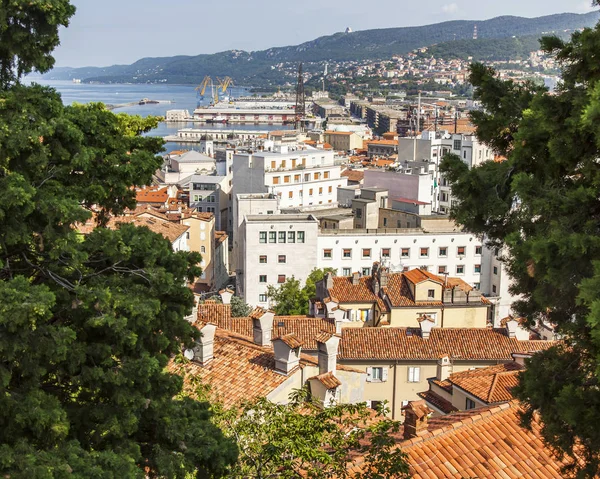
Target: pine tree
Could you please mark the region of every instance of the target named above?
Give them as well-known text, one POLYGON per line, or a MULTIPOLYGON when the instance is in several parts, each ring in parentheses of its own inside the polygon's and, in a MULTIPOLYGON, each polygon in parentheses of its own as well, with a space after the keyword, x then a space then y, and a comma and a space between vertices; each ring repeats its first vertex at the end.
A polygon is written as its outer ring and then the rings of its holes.
POLYGON ((470 80, 484 109, 472 114, 479 138, 508 159, 502 162, 488 162, 470 170, 456 157, 446 158, 441 168, 451 182, 453 193, 460 201, 451 214, 470 231, 487 237, 493 247, 505 248, 507 269, 514 280, 512 291, 522 297, 513 307, 532 323, 540 317, 556 325, 557 331, 565 337, 565 343, 533 356, 515 394, 525 405, 524 421, 528 422, 537 410, 544 424, 542 433, 547 443, 562 454, 580 458, 584 462, 570 461, 565 473, 577 473, 579 477, 595 477, 600 471, 600 217, 600 24, 594 28, 575 33, 568 43, 554 37, 541 39, 543 49, 557 58, 563 66, 562 82, 555 93, 529 83, 522 85, 498 79, 494 70, 477 64, 471 68, 470 80))

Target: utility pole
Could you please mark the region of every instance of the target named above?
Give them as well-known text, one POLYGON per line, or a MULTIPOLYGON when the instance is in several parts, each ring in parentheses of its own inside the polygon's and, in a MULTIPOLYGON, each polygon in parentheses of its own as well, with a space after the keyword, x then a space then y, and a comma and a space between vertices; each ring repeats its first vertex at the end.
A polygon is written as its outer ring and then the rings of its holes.
POLYGON ((302 121, 305 115, 305 99, 304 84, 302 66, 300 62, 298 70, 298 75, 296 91, 295 116, 295 121, 294 126, 297 131, 299 125, 302 129, 302 121))

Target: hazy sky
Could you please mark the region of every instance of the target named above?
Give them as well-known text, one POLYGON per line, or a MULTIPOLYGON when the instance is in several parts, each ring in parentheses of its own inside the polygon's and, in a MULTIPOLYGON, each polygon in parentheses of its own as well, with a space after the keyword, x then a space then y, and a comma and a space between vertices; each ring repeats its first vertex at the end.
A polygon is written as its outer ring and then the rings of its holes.
POLYGON ((274 46, 292 45, 344 30, 348 26, 355 30, 428 24, 457 19, 486 19, 501 15, 514 15, 532 17, 564 12, 591 12, 591 0, 437 0, 417 1, 395 0, 300 0, 296 2, 286 0, 72 0, 78 9, 69 27, 61 32, 62 45, 55 51, 58 66, 100 66, 131 63, 140 58, 150 56, 196 55, 202 53, 212 53, 230 49, 259 50, 274 46))

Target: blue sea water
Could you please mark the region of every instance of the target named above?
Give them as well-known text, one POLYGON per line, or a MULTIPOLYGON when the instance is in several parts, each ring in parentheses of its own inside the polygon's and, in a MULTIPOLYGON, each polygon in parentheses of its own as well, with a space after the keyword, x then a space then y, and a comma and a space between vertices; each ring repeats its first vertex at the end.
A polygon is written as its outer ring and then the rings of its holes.
MULTIPOLYGON (((114 113, 121 112, 143 116, 153 115, 165 117, 168 109, 187 109, 191 114, 198 104, 197 93, 194 86, 186 85, 144 84, 96 84, 74 83, 70 81, 51 81, 33 77, 29 81, 54 88, 61 94, 64 104, 98 102, 115 105, 137 102, 144 98, 174 102, 142 105, 137 104, 115 109, 114 113)), ((147 134, 163 137, 167 135, 175 134, 178 129, 184 128, 199 127, 196 123, 168 123, 164 122, 147 134)), ((280 125, 236 125, 235 129, 261 129, 265 131, 276 130, 287 128, 280 125)), ((194 149, 196 145, 190 144, 167 143, 164 149, 168 152, 181 149, 194 149)), ((234 87, 231 92, 233 97, 248 95, 248 89, 234 87)), ((208 127, 203 124, 202 128, 211 128, 218 129, 227 128, 227 125, 213 125, 208 127)), ((202 104, 208 104, 209 100, 205 99, 202 104)))

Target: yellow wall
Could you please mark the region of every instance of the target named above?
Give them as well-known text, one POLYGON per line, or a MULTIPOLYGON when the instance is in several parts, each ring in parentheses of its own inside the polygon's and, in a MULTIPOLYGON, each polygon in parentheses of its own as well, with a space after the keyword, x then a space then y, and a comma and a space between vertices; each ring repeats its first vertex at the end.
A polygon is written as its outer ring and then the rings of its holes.
POLYGON ((392 308, 390 324, 391 327, 420 327, 417 319, 420 314, 435 315, 436 319, 436 327, 442 327, 442 318, 444 328, 485 328, 487 323, 487 316, 488 308, 483 306, 474 307, 473 305, 466 304, 459 306, 431 307, 417 307, 392 308))
POLYGON ((359 318, 361 316, 359 314, 360 310, 370 309, 369 318, 370 316, 370 321, 365 323, 359 320, 352 321, 343 323, 343 327, 358 327, 371 326, 375 314, 373 304, 371 303, 341 303, 340 306, 344 309, 350 311, 350 310, 354 311, 355 318, 359 318))
POLYGON ((433 289, 435 293, 433 300, 435 301, 441 301, 442 297, 442 285, 438 283, 431 281, 425 281, 420 283, 415 286, 415 301, 430 301, 432 300, 428 295, 428 290, 433 289))
POLYGON ((205 273, 205 278, 196 280, 201 283, 212 285, 214 277, 213 258, 214 256, 213 249, 215 230, 215 222, 214 215, 210 221, 192 217, 181 220, 181 223, 190 227, 189 231, 190 237, 187 241, 191 252, 192 251, 201 253, 203 262, 201 267, 205 273), (205 252, 202 252, 202 247, 205 247, 205 252))

